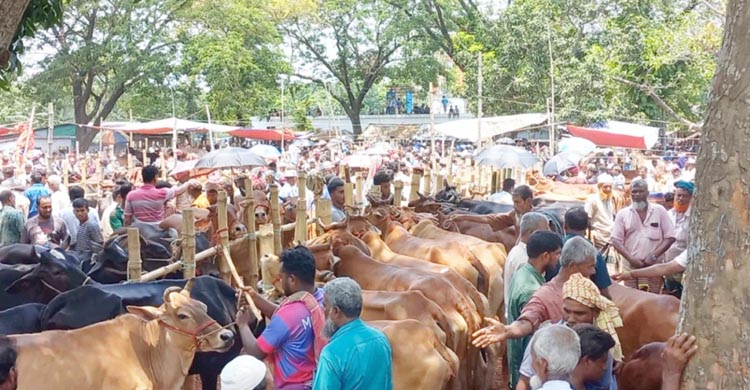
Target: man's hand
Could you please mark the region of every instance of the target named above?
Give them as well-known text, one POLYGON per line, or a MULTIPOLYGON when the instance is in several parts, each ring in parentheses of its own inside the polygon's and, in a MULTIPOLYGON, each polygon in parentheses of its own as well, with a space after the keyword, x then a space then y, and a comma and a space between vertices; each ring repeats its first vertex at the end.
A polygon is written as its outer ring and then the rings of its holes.
POLYGON ((680 379, 685 367, 692 356, 697 352, 698 348, 695 344, 696 340, 695 336, 688 335, 686 332, 681 334, 672 336, 666 343, 666 348, 662 354, 663 368, 663 378, 675 378, 680 379))
POLYGON ((238 311, 236 315, 236 323, 239 325, 248 325, 250 322, 252 313, 251 312, 247 306, 242 306, 238 311))
POLYGON ((631 257, 632 258, 627 259, 627 261, 631 264, 631 268, 643 268, 645 265, 645 260, 631 257))
POLYGON ((488 325, 472 334, 472 344, 478 348, 483 348, 495 343, 501 342, 507 338, 507 331, 506 326, 494 318, 486 317, 484 319, 488 325))
POLYGON ((633 280, 634 279, 631 272, 629 271, 625 271, 627 272, 619 273, 611 275, 611 279, 617 281, 633 280))

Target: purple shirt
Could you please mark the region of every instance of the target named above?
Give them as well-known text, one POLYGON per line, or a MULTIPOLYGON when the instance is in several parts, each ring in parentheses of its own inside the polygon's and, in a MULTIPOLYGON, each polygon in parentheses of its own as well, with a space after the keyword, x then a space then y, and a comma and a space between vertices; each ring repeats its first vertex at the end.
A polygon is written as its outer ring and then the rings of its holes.
POLYGON ((137 221, 153 223, 160 222, 164 219, 165 203, 175 197, 175 190, 170 188, 163 188, 157 189, 154 185, 146 184, 138 189, 130 192, 127 196, 124 212, 124 217, 133 216, 137 221))
MULTIPOLYGON (((303 302, 294 302, 281 307, 273 316, 269 324, 258 339, 258 345, 261 350, 268 355, 273 365, 274 385, 279 390, 293 390, 310 388, 315 368, 314 336, 311 313, 307 309, 303 302)), ((314 297, 323 308, 323 289, 319 288, 314 291, 314 297)))

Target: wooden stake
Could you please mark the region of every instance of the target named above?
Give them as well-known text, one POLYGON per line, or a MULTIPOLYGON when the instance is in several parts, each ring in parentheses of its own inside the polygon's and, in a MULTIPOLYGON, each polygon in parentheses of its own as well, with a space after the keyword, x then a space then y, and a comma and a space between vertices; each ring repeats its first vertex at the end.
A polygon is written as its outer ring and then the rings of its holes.
POLYGON ((182 210, 183 223, 182 252, 183 274, 183 279, 189 279, 196 276, 196 264, 195 257, 196 253, 195 230, 194 209, 190 208, 182 210))
POLYGON ((141 277, 142 267, 142 261, 140 255, 140 241, 139 230, 136 228, 127 228, 128 250, 128 281, 139 281, 141 277))
MULTIPOLYGON (((257 289, 257 287, 259 276, 259 268, 256 237, 254 195, 253 193, 252 182, 249 178, 245 178, 245 195, 246 209, 246 224, 248 231, 246 238, 249 251, 248 250, 249 255, 247 267, 246 267, 249 271, 246 275, 241 275, 250 286, 257 289)), ((244 259, 237 259, 240 261, 244 261, 244 259)))
POLYGON ((410 192, 408 200, 409 204, 410 203, 418 199, 418 195, 421 178, 421 175, 417 171, 413 170, 411 177, 410 192))
POLYGON ((444 178, 442 174, 438 173, 436 176, 435 192, 436 194, 442 190, 444 185, 444 178))
POLYGON ((394 206, 399 207, 402 205, 402 194, 404 185, 402 181, 397 179, 394 183, 394 206))
POLYGON ((364 202, 364 191, 363 184, 364 186, 364 181, 361 174, 357 174, 355 177, 356 186, 355 184, 356 192, 356 202, 358 206, 363 204, 364 202))
MULTIPOLYGON (((354 207, 354 186, 355 185, 350 182, 345 182, 344 186, 345 196, 345 205, 349 209, 353 209, 354 207)), ((345 210, 348 215, 349 211, 350 210, 345 210)))
POLYGON ((143 160, 142 161, 142 166, 145 167, 149 165, 148 162, 147 152, 148 148, 148 138, 146 137, 144 142, 144 146, 142 152, 142 156, 143 160))
POLYGON ((273 228, 274 245, 274 249, 273 254, 280 255, 282 251, 282 240, 280 227, 281 227, 280 207, 278 194, 279 190, 278 185, 275 183, 270 185, 270 194, 271 212, 273 228))
MULTIPOLYGON (((228 249, 229 245, 228 232, 227 201, 227 193, 222 190, 218 192, 217 212, 218 216, 218 228, 221 247, 228 249)), ((221 275, 221 279, 227 283, 231 283, 231 272, 228 264, 222 256, 217 257, 219 271, 221 275)))
POLYGON ((259 226, 258 235, 260 252, 259 253, 261 258, 267 255, 274 255, 274 228, 272 224, 263 224, 259 226))
POLYGON ((303 244, 307 242, 307 213, 306 209, 307 205, 306 198, 306 173, 303 171, 298 171, 298 198, 296 214, 295 242, 296 241, 303 244))
POLYGON ((428 168, 424 171, 423 183, 424 195, 428 196, 432 194, 432 170, 428 168))

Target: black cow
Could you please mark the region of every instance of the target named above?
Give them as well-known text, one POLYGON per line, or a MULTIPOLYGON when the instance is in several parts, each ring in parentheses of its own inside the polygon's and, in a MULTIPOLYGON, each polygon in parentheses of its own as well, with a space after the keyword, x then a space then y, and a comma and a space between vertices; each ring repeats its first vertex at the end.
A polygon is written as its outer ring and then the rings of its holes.
MULTIPOLYGON (((43 330, 58 329, 75 329, 110 319, 126 312, 125 308, 129 305, 142 306, 160 306, 163 302, 163 292, 169 287, 183 287, 185 280, 161 280, 153 282, 110 285, 96 285, 86 286, 61 294, 50 302, 41 315, 41 324, 43 330)), ((235 319, 237 300, 234 289, 219 279, 208 276, 197 277, 191 292, 191 297, 206 304, 208 315, 224 326, 233 323, 235 319)), ((189 374, 200 374, 204 390, 215 390, 217 378, 225 364, 239 354, 242 345, 237 341, 230 351, 223 353, 197 353, 189 374)))
POLYGON ((28 303, 47 303, 59 293, 81 286, 88 281, 87 277, 80 269, 80 264, 74 258, 66 257, 62 252, 41 247, 34 247, 38 258, 39 264, 0 265, 0 288, 4 288, 0 292, 0 310, 4 310, 9 308, 28 303))
POLYGON ((36 253, 34 245, 28 244, 13 244, 0 248, 0 263, 5 264, 35 264, 39 263, 39 258, 36 253))
POLYGON ((11 308, 0 312, 0 334, 5 335, 19 334, 36 333, 42 331, 40 316, 46 305, 39 303, 30 303, 11 308))
POLYGON ((491 214, 508 213, 513 210, 513 205, 508 205, 500 204, 493 202, 467 199, 465 200, 461 200, 458 204, 459 209, 463 209, 475 214, 486 215, 491 214))
MULTIPOLYGON (((88 272, 88 276, 99 283, 112 284, 119 283, 126 280, 128 259, 127 242, 122 240, 123 236, 117 236, 105 242, 101 253, 96 256, 95 263, 88 272)), ((141 247, 142 269, 148 272, 169 264, 171 253, 164 246, 157 242, 143 240, 141 247)), ((213 259, 205 259, 198 264, 198 274, 218 276, 218 270, 213 259)), ((196 254, 211 247, 210 241, 205 233, 197 233, 196 238, 196 254)), ((180 270, 166 276, 166 279, 178 279, 183 275, 180 270)))

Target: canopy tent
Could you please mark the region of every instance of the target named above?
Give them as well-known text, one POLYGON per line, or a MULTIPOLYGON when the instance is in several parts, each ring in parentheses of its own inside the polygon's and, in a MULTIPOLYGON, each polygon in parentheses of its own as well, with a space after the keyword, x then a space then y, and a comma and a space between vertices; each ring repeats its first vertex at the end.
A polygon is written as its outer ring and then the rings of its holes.
POLYGON ((295 139, 295 135, 291 130, 269 129, 236 129, 234 130, 228 131, 229 134, 236 137, 269 141, 283 141, 290 141, 295 139))
POLYGON ((659 136, 659 128, 617 121, 605 121, 590 128, 568 125, 566 126, 568 130, 573 136, 588 139, 598 146, 621 147, 635 149, 650 149, 657 143, 659 136))
POLYGON ((493 138, 510 133, 521 130, 528 127, 544 124, 548 119, 548 115, 543 113, 528 113, 526 114, 521 114, 491 117, 476 119, 470 119, 451 121, 439 124, 434 127, 437 133, 447 136, 451 136, 460 139, 465 139, 475 143, 479 140, 479 132, 478 127, 481 120, 481 139, 493 138))
POLYGON ((410 139, 419 133, 422 129, 423 125, 415 124, 382 125, 382 124, 369 124, 362 134, 363 137, 367 139, 410 139))
MULTIPOLYGON (((222 132, 229 132, 239 128, 235 126, 229 126, 192 121, 174 118, 167 118, 165 119, 142 123, 136 123, 114 128, 120 131, 128 133, 147 135, 165 135, 172 134, 173 130, 178 130, 190 132, 205 132, 209 131, 213 133, 222 132)), ((106 129, 103 125, 102 128, 106 129)))

